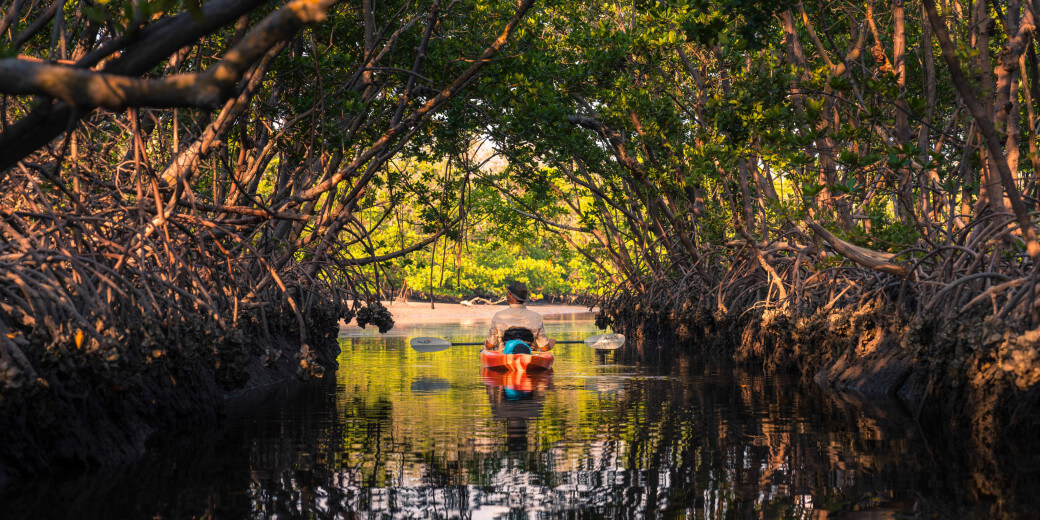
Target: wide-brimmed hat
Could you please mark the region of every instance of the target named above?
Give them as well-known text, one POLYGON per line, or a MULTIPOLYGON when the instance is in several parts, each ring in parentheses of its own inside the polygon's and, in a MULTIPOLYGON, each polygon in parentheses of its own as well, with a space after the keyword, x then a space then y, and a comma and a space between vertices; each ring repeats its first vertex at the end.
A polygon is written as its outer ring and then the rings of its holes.
POLYGON ((506 288, 508 293, 521 302, 527 301, 529 296, 529 291, 524 283, 517 281, 512 281, 506 288))

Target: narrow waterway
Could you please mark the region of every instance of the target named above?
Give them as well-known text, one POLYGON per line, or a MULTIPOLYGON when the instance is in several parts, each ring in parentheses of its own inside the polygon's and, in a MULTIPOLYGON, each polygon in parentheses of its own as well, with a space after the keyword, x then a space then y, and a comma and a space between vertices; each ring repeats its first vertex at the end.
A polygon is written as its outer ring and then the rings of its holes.
MULTIPOLYGON (((799 518, 900 518, 917 513, 922 500, 944 501, 942 487, 930 468, 928 447, 911 418, 896 405, 862 407, 785 379, 679 359, 664 366, 627 366, 615 362, 613 353, 595 352, 582 345, 559 346, 553 372, 528 378, 481 372, 474 347, 459 347, 433 354, 419 354, 407 346, 409 336, 441 336, 463 341, 479 341, 486 324, 478 323, 396 328, 388 337, 360 331, 343 338, 339 370, 324 381, 278 387, 248 397, 252 400, 215 431, 168 434, 144 459, 131 466, 34 483, 0 501, 1 518, 209 519, 238 518, 799 518)), ((560 339, 578 339, 597 332, 589 314, 547 319, 547 332, 560 339)))

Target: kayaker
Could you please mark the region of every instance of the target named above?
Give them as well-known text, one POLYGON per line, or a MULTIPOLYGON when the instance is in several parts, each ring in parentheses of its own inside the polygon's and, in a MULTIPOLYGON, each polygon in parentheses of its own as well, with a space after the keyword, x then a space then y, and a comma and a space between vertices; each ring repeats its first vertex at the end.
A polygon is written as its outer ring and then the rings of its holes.
POLYGON ((547 337, 544 329, 541 315, 526 308, 525 303, 528 299, 529 293, 525 283, 515 281, 506 286, 507 298, 509 308, 498 312, 493 316, 490 329, 485 342, 485 348, 489 350, 496 350, 502 347, 504 343, 514 339, 523 340, 542 351, 552 350, 556 341, 547 337))

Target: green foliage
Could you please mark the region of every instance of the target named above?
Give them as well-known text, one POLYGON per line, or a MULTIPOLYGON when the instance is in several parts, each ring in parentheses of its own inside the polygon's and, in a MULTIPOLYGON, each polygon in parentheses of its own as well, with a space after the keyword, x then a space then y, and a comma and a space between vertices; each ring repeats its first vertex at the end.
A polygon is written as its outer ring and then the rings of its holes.
MULTIPOLYGON (((983 160, 971 143, 971 134, 958 126, 957 94, 940 73, 933 95, 916 90, 927 81, 922 58, 935 44, 925 41, 921 21, 908 18, 906 76, 892 69, 894 36, 887 26, 875 38, 862 27, 869 8, 874 23, 888 24, 892 6, 818 0, 637 0, 633 2, 568 2, 539 4, 520 25, 510 43, 466 90, 393 147, 400 160, 359 166, 345 182, 313 203, 314 215, 336 207, 358 179, 365 178, 350 225, 336 237, 352 260, 396 252, 449 227, 440 239, 413 254, 357 268, 367 289, 407 288, 456 296, 496 293, 507 278, 527 279, 538 293, 594 293, 598 284, 657 273, 737 237, 737 216, 754 235, 787 234, 810 214, 864 246, 895 251, 919 239, 920 228, 897 200, 921 201, 932 191, 944 191, 944 208, 972 202, 983 160), (503 161, 493 167, 476 164, 475 142, 503 161), (946 127, 944 146, 918 142, 918 131, 930 141, 946 127)), ((299 188, 331 174, 322 170, 336 153, 347 163, 383 136, 396 114, 408 114, 443 91, 489 42, 485 27, 499 27, 515 8, 515 2, 474 0, 440 5, 439 19, 426 44, 421 29, 380 35, 380 43, 400 38, 372 73, 372 89, 357 83, 365 63, 364 22, 359 5, 340 4, 327 21, 310 27, 277 56, 257 101, 224 136, 213 162, 232 172, 236 153, 254 146, 260 126, 277 135, 277 156, 262 165, 253 193, 261 203, 294 195, 299 188)), ((201 12, 198 0, 113 0, 82 4, 82 17, 117 35, 160 13, 201 12)), ((205 69, 228 47, 236 31, 227 26, 197 44, 183 71, 205 69)), ((378 3, 375 26, 426 19, 432 1, 378 3)), ((192 189, 215 200, 228 171, 203 166, 192 178, 192 189)), ((958 54, 966 63, 981 56, 969 38, 958 37, 958 54)), ((317 229, 314 220, 298 225, 294 239, 310 240, 317 229)), ((323 255, 301 252, 293 260, 321 262, 323 255)), ((149 158, 153 164, 166 164, 173 155, 163 151, 149 158)), ((108 146, 112 162, 124 160, 124 149, 108 146)), ((39 38, 30 43, 42 52, 50 47, 39 38)), ((1022 130, 1021 151, 1028 149, 1028 130, 1022 130)), ((201 127, 207 114, 191 114, 201 127)))
POLYGON ((866 206, 866 223, 860 223, 849 232, 846 237, 849 241, 860 246, 882 251, 893 252, 898 252, 908 248, 920 238, 919 231, 914 227, 895 218, 891 211, 884 203, 877 202, 866 206))
POLYGON ((597 292, 595 273, 590 270, 587 261, 564 249, 547 248, 537 243, 513 243, 492 239, 460 243, 450 241, 437 251, 447 249, 448 255, 433 254, 434 262, 429 264, 430 253, 425 251, 392 269, 396 283, 410 288, 417 293, 424 294, 430 290, 431 268, 433 273, 432 291, 435 295, 467 298, 476 295, 504 296, 504 287, 510 280, 518 280, 527 284, 536 298, 549 295, 591 294, 597 292), (462 247, 464 255, 458 260, 454 254, 462 247))
MULTIPOLYGON (((540 230, 528 218, 514 210, 520 205, 526 208, 536 207, 549 216, 560 216, 562 210, 553 207, 550 183, 554 181, 547 171, 522 173, 515 167, 484 171, 481 180, 470 185, 466 205, 466 223, 435 242, 412 254, 381 263, 373 268, 384 274, 382 292, 394 291, 398 293, 466 298, 477 296, 504 296, 504 286, 511 280, 524 281, 536 296, 594 294, 601 290, 600 272, 557 235, 540 230), (514 188, 507 197, 496 185, 507 184, 514 188)), ((392 166, 394 181, 376 194, 361 220, 368 222, 378 219, 386 208, 391 208, 392 217, 373 230, 369 242, 356 244, 350 249, 355 257, 384 254, 404 248, 435 232, 458 211, 457 202, 443 196, 462 189, 453 164, 407 160, 392 166), (442 190, 446 178, 450 189, 442 190)))

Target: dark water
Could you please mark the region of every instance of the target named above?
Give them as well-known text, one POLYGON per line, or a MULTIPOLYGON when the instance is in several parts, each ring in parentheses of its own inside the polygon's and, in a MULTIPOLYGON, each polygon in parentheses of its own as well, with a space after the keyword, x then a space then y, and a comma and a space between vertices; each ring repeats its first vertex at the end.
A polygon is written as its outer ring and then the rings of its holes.
MULTIPOLYGON (((544 376, 525 378, 480 373, 475 347, 457 347, 441 353, 419 354, 407 347, 407 336, 429 335, 477 341, 484 324, 393 331, 390 337, 344 337, 339 372, 320 383, 286 386, 251 396, 253 404, 212 431, 172 434, 144 459, 128 467, 35 483, 0 503, 1 518, 235 518, 712 518, 926 518, 921 509, 930 504, 951 504, 945 511, 958 511, 956 492, 949 491, 916 424, 900 407, 851 404, 788 380, 702 364, 682 357, 658 368, 615 364, 613 353, 601 354, 579 345, 558 347, 555 371, 544 376)), ((589 316, 548 321, 550 336, 575 340, 596 331, 589 316)))

